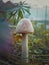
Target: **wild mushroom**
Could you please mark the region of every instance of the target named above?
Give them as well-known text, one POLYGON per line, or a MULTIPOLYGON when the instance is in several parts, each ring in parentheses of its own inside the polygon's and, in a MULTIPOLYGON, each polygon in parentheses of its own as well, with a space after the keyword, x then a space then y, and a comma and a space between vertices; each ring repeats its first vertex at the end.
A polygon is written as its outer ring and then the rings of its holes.
POLYGON ((28 35, 29 33, 33 33, 34 31, 32 24, 30 20, 26 18, 22 18, 24 19, 21 19, 19 23, 17 25, 16 29, 16 33, 22 34, 22 59, 26 61, 27 63, 28 61, 28 35), (26 59, 25 60, 25 58, 26 58, 26 59))

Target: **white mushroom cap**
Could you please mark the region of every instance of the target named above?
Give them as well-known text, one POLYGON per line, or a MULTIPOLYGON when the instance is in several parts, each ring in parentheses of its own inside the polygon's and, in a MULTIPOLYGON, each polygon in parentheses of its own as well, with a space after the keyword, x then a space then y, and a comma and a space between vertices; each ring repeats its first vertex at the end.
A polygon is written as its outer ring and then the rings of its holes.
POLYGON ((34 29, 30 20, 26 18, 22 18, 24 19, 21 19, 17 25, 16 29, 16 33, 33 33, 34 31, 34 29))

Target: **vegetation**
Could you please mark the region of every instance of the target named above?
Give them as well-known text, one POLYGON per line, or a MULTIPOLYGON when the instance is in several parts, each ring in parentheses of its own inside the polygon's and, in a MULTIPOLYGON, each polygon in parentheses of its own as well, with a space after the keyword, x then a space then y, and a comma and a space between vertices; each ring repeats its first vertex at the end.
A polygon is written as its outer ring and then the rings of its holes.
MULTIPOLYGON (((43 24, 39 22, 41 21, 37 22, 37 20, 34 24, 34 35, 29 35, 29 40, 31 41, 31 45, 30 43, 29 46, 30 50, 31 50, 29 55, 31 60, 31 57, 32 59, 33 57, 32 62, 36 60, 38 63, 40 62, 40 63, 44 64, 48 64, 49 58, 49 30, 47 29, 45 29, 45 23, 43 24), (47 62, 48 63, 46 63, 46 62, 47 62)), ((38 65, 39 65, 39 64, 38 64, 38 65)))
MULTIPOLYGON (((43 21, 39 22, 41 21, 33 21, 35 22, 32 21, 34 28, 34 33, 33 34, 29 34, 29 40, 28 38, 29 44, 28 42, 29 52, 29 60, 28 64, 27 63, 23 63, 21 60, 21 50, 22 52, 21 47, 22 37, 21 33, 20 35, 15 33, 13 34, 14 48, 14 52, 13 53, 8 55, 9 56, 4 56, 3 59, 4 57, 3 61, 1 58, 0 63, 2 65, 4 64, 5 65, 33 65, 31 64, 36 65, 45 65, 45 64, 49 65, 49 29, 45 29, 45 23, 40 23, 43 21), (22 63, 23 64, 21 64, 21 63, 22 63)), ((19 21, 21 19, 25 16, 23 15, 27 12, 30 16, 30 5, 29 7, 27 3, 24 2, 26 1, 17 3, 18 6, 19 4, 19 9, 16 11, 10 12, 6 14, 8 22, 9 20, 11 24, 12 23, 14 25, 16 25, 19 21)), ((4 17, 2 14, 1 15, 4 17)))
POLYGON ((19 1, 21 2, 17 3, 19 9, 9 13, 7 13, 8 17, 7 15, 7 20, 9 20, 12 24, 16 25, 19 21, 19 20, 23 18, 25 14, 29 15, 28 14, 30 15, 30 7, 27 3, 26 4, 24 0, 24 2, 19 1))

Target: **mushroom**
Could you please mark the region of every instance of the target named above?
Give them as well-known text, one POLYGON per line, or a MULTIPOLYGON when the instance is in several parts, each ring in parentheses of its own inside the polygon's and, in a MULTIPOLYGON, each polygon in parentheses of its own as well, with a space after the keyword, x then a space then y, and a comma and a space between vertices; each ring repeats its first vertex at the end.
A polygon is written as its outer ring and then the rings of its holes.
POLYGON ((33 33, 34 31, 34 29, 30 20, 26 18, 22 18, 24 19, 21 19, 19 23, 17 25, 16 29, 16 33, 22 34, 22 59, 26 61, 27 63, 28 61, 28 35, 29 33, 33 33))

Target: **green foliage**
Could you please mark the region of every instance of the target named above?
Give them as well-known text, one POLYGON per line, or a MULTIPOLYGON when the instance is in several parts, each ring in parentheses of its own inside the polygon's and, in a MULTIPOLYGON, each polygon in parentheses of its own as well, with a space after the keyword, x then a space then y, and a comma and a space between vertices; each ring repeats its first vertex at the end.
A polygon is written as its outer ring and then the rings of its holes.
MULTIPOLYGON (((37 59, 38 65, 41 60, 41 64, 42 62, 46 61, 46 62, 49 60, 48 56, 49 57, 49 30, 48 29, 45 29, 45 23, 41 24, 40 21, 39 22, 34 22, 34 34, 31 34, 29 35, 29 58, 32 59, 32 62, 31 62, 32 63, 33 61, 36 61, 37 59), (30 44, 31 43, 31 44, 30 44), (47 60, 47 61, 46 61, 47 60), (38 61, 39 61, 39 62, 38 61)), ((47 63, 48 64, 48 63, 47 63)), ((41 65, 42 65, 42 64, 41 65)))
POLYGON ((9 13, 8 12, 7 20, 8 20, 14 24, 15 26, 19 21, 19 20, 23 18, 24 16, 25 13, 26 15, 26 11, 30 16, 30 6, 26 3, 24 2, 26 1, 17 3, 17 8, 19 8, 14 11, 9 13))
POLYGON ((29 39, 30 37, 29 41, 38 45, 39 44, 45 46, 47 49, 46 45, 46 43, 48 47, 49 39, 49 35, 48 37, 49 33, 48 32, 49 30, 45 30, 45 24, 38 24, 38 22, 35 22, 34 27, 34 35, 29 35, 29 39))

